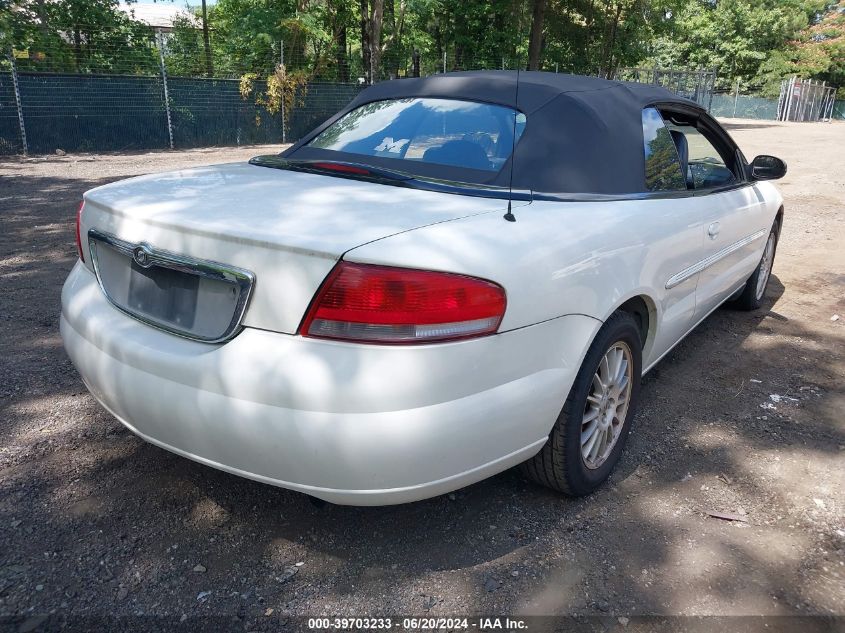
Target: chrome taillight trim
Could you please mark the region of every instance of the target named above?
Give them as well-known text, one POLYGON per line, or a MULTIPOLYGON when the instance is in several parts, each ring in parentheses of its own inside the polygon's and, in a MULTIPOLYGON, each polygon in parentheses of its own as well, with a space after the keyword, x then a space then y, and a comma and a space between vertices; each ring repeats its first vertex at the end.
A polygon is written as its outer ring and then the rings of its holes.
POLYGON ((88 230, 89 251, 98 283, 104 295, 112 305, 129 316, 155 328, 184 338, 206 343, 222 343, 231 339, 240 331, 242 322, 255 282, 255 275, 251 271, 209 260, 199 259, 155 248, 144 242, 134 243, 123 240, 111 234, 92 229, 88 230), (149 267, 154 265, 207 278, 232 282, 238 287, 239 293, 232 319, 222 335, 215 338, 208 338, 195 335, 188 331, 171 327, 128 310, 113 299, 103 284, 100 272, 97 248, 97 243, 103 243, 131 258, 140 266, 149 267))

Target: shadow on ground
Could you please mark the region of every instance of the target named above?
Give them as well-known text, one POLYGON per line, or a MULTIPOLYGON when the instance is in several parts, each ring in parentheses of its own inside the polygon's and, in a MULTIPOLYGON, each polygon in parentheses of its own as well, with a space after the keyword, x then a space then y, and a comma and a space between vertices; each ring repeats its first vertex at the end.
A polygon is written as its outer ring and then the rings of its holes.
MULTIPOLYGON (((841 466, 843 387, 837 364, 845 339, 778 312, 786 288, 774 276, 764 308, 754 314, 719 309, 645 379, 638 419, 622 462, 609 483, 589 499, 568 499, 528 483, 512 470, 450 495, 414 504, 382 508, 318 507, 302 495, 241 479, 182 459, 138 440, 92 401, 64 355, 57 333, 60 287, 75 259, 73 220, 80 192, 109 180, 15 177, 14 191, 0 195, 4 228, 0 242, 0 264, 9 301, 3 305, 4 341, 0 356, 2 430, 0 560, 0 612, 70 610, 81 613, 224 613, 260 619, 269 607, 281 613, 597 613, 831 613, 842 606, 837 562, 845 541, 818 512, 842 493, 833 481, 826 498, 818 477, 841 466), (733 513, 746 521, 725 522, 708 516, 709 512, 733 513)), ((841 275, 810 281, 842 289, 841 275)))

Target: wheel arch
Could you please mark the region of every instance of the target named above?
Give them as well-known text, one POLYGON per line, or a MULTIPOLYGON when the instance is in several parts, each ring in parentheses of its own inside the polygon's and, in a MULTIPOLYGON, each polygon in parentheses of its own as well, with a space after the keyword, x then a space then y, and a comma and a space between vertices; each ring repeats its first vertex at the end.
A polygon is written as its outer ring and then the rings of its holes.
POLYGON ((778 210, 776 214, 775 220, 777 224, 778 228, 778 236, 780 236, 782 230, 784 213, 784 207, 785 206, 781 205, 778 210))
POLYGON ((655 337, 656 329, 658 320, 657 307, 656 303, 649 295, 641 293, 628 297, 612 310, 610 314, 617 311, 622 311, 627 312, 632 315, 639 327, 642 344, 643 357, 647 356, 655 337))

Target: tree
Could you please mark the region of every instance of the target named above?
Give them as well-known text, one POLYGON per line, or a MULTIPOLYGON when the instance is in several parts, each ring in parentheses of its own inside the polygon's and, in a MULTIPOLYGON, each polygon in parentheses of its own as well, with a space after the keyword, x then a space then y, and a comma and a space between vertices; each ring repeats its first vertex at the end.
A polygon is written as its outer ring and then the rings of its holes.
POLYGON ((349 41, 349 29, 352 24, 354 10, 349 0, 327 0, 327 5, 329 25, 329 29, 332 35, 332 45, 334 52, 334 58, 338 81, 346 82, 350 81, 350 67, 348 51, 349 41))
MULTIPOLYGON (((683 0, 547 0, 543 23, 543 36, 540 57, 542 66, 549 69, 556 68, 575 73, 612 76, 619 66, 634 65, 652 53, 652 43, 656 38, 665 36, 673 29, 674 17, 687 2, 683 0)), ((530 41, 535 42, 536 30, 532 28, 530 41)), ((529 66, 533 51, 529 48, 529 66)))
MULTIPOLYGON (((732 86, 738 77, 743 83, 776 92, 782 78, 792 74, 845 84, 843 23, 845 19, 845 0, 219 0, 214 4, 203 1, 195 19, 177 20, 166 46, 166 65, 173 74, 267 78, 276 74, 283 53, 286 78, 297 72, 308 78, 345 81, 363 76, 368 83, 411 72, 414 51, 419 51, 422 75, 447 70, 513 67, 543 68, 612 77, 620 67, 640 64, 717 69, 720 87, 732 86)), ((5 46, 33 51, 19 62, 22 69, 156 74, 158 62, 150 29, 118 10, 117 0, 1 0, 0 27, 5 46)))
POLYGON ((371 72, 371 81, 375 81, 380 75, 381 63, 381 40, 383 20, 384 0, 370 0, 371 5, 370 26, 370 42, 371 52, 370 56, 371 72))
POLYGON ((390 77, 397 77, 405 68, 413 54, 411 49, 406 47, 406 18, 408 14, 409 0, 398 0, 398 9, 396 0, 386 0, 384 9, 382 45, 382 66, 390 77))
POLYGON ((360 28, 362 60, 364 73, 368 83, 371 83, 371 71, 372 67, 371 62, 370 27, 369 16, 369 5, 368 0, 360 0, 360 28))
POLYGON ((436 19, 440 32, 440 42, 450 60, 449 69, 498 68, 504 65, 512 69, 526 60, 530 14, 529 5, 526 1, 503 0, 444 0, 435 8, 438 12, 436 19))
POLYGON ((132 19, 119 9, 118 0, 7 0, 5 10, 1 12, 5 44, 29 53, 17 62, 22 70, 87 73, 92 72, 139 73, 155 74, 159 62, 153 46, 154 34, 148 26, 132 19))
POLYGON ((543 40, 544 17, 546 6, 546 0, 533 0, 533 8, 528 57, 529 61, 528 66, 529 70, 539 70, 540 66, 540 58, 542 50, 543 40))
POLYGON ((829 4, 821 11, 812 16, 809 25, 796 34, 795 38, 789 42, 787 47, 773 52, 771 56, 761 64, 760 73, 763 94, 775 96, 779 93, 781 80, 792 76, 819 79, 839 88, 839 97, 845 97, 845 0, 829 4))
POLYGON ((368 83, 374 83, 380 77, 381 39, 384 5, 384 0, 360 0, 361 49, 364 72, 368 83))
POLYGON ((202 22, 202 28, 204 51, 205 57, 206 73, 208 77, 213 77, 213 68, 210 43, 209 38, 209 33, 207 11, 207 5, 206 0, 202 0, 201 8, 202 22))
POLYGON ((778 51, 786 49, 793 38, 810 24, 811 18, 824 6, 825 0, 723 0, 714 3, 707 0, 697 0, 683 8, 676 19, 674 32, 656 43, 653 58, 661 63, 689 67, 701 67, 717 69, 718 85, 726 89, 740 79, 747 85, 761 84, 760 73, 767 61, 780 55, 778 51))
MULTIPOLYGON (((208 28, 215 33, 211 43, 211 48, 214 67, 218 75, 239 76, 245 73, 254 73, 265 75, 272 73, 280 58, 279 44, 284 41, 288 49, 292 51, 295 35, 285 22, 297 14, 293 0, 220 0, 208 8, 208 28)), ((301 56, 293 54, 286 56, 287 65, 294 68, 307 63, 301 56)))

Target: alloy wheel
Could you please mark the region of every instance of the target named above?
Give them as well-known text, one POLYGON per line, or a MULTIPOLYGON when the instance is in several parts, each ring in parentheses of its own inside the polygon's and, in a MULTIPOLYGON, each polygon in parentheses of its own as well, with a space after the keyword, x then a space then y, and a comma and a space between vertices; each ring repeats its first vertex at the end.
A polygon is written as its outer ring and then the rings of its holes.
POLYGON ((581 453, 585 466, 590 469, 600 468, 609 457, 622 432, 628 410, 632 386, 632 375, 633 361, 630 347, 624 341, 617 341, 607 351, 601 361, 593 377, 586 403, 581 426, 581 453))

